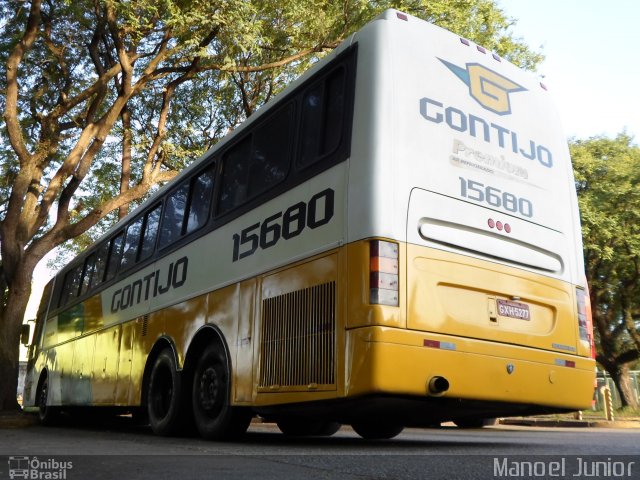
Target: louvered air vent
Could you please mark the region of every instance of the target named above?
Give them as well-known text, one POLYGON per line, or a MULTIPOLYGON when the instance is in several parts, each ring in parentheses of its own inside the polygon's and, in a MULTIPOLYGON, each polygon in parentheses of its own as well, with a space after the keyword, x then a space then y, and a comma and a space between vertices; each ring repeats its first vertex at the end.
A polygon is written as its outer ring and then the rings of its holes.
POLYGON ((146 314, 141 318, 143 319, 142 330, 142 337, 144 337, 146 336, 148 331, 148 326, 149 316, 150 315, 146 314))
POLYGON ((335 282, 330 282, 262 300, 262 321, 260 375, 260 387, 269 389, 304 390, 314 389, 323 390, 332 389, 335 384, 335 282))

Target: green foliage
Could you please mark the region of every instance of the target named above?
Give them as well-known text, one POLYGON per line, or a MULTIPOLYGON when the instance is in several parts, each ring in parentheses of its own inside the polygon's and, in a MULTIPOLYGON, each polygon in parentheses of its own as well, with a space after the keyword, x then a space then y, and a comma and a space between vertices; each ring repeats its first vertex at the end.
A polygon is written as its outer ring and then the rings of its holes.
POLYGON ((521 38, 515 37, 510 30, 516 25, 516 20, 506 16, 494 0, 396 0, 394 1, 380 1, 360 2, 368 6, 368 16, 377 13, 389 7, 393 7, 429 21, 470 40, 496 53, 522 68, 534 71, 544 58, 542 54, 532 51, 521 38))
POLYGON ((581 215, 586 269, 590 288, 600 363, 615 376, 613 371, 637 361, 640 353, 640 149, 627 134, 621 133, 614 139, 596 137, 585 140, 574 140, 570 146, 573 161, 581 215))
MULTIPOLYGON (((42 163, 39 202, 90 124, 106 118, 120 97, 131 94, 126 105, 131 115, 131 156, 130 187, 142 182, 146 167, 160 163, 164 171, 179 171, 204 152, 325 53, 389 6, 419 16, 483 45, 524 68, 534 69, 542 58, 509 32, 515 21, 506 17, 493 0, 364 0, 228 1, 144 0, 133 2, 79 0, 46 2, 43 6, 37 37, 19 66, 20 94, 18 100, 18 117, 27 150, 34 153, 50 148, 42 163), (100 79, 105 87, 70 108, 68 101, 93 88, 100 79), (121 63, 123 71, 112 77, 105 72, 121 63), (162 115, 167 115, 162 126, 158 125, 162 115)), ((88 234, 73 232, 76 244, 66 243, 72 252, 78 252, 116 219, 100 209, 120 194, 124 130, 121 122, 115 122, 76 190, 65 223, 74 224, 99 211, 99 224, 88 234)), ((24 2, 4 2, 0 7, 0 58, 2 68, 24 33, 30 6, 24 2)), ((6 205, 20 165, 3 129, 0 138, 0 221, 4 218, 6 205)), ((49 215, 32 238, 39 238, 62 220, 49 215)), ((148 189, 128 205, 131 209, 152 191, 148 189)), ((6 90, 6 74, 0 71, 0 89, 6 90)))

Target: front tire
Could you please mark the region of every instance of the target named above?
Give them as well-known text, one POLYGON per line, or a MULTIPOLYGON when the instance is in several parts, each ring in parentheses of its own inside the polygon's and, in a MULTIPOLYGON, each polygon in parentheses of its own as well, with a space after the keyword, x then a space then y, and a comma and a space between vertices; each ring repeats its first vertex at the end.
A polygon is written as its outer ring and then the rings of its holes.
POLYGON ((404 427, 405 426, 393 423, 378 423, 374 421, 368 422, 360 422, 352 424, 354 431, 363 438, 369 440, 374 440, 391 439, 398 435, 403 431, 404 427))
POLYGON ((171 349, 167 348, 160 352, 153 365, 149 379, 147 398, 147 409, 149 422, 153 431, 158 435, 167 436, 176 433, 181 422, 180 410, 181 406, 181 376, 177 371, 175 361, 171 349))
POLYGON ((205 349, 195 369, 192 392, 192 405, 194 419, 199 432, 202 437, 211 440, 220 440, 237 439, 245 433, 253 415, 249 408, 230 406, 230 374, 227 360, 222 350, 212 345, 205 349))
POLYGON ((45 373, 40 383, 37 394, 37 399, 39 410, 38 414, 41 424, 48 426, 55 425, 59 420, 60 408, 48 405, 49 386, 48 377, 45 373))
POLYGON ((341 425, 336 422, 314 419, 290 417, 280 418, 276 423, 278 427, 283 434, 289 436, 330 436, 334 434, 340 429, 341 425))
POLYGON ((465 419, 457 419, 452 422, 459 428, 470 429, 477 429, 482 428, 486 426, 492 426, 498 423, 496 418, 470 418, 465 419))

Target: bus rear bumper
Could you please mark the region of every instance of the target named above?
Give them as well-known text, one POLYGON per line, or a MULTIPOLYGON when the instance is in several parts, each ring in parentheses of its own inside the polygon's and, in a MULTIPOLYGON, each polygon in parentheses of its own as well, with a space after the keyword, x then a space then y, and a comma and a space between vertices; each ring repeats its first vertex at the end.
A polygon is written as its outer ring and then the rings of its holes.
MULTIPOLYGON (((502 417, 510 414, 508 405, 513 405, 513 415, 519 415, 526 404, 528 413, 542 413, 554 410, 577 410, 590 408, 594 390, 595 363, 592 359, 562 353, 472 339, 385 327, 367 327, 349 330, 347 336, 346 396, 381 395, 420 397, 438 397, 443 400, 478 401, 486 405, 499 404, 502 417), (449 388, 440 392, 428 386, 434 378, 446 379, 449 388)), ((440 387, 447 385, 440 381, 440 387)))

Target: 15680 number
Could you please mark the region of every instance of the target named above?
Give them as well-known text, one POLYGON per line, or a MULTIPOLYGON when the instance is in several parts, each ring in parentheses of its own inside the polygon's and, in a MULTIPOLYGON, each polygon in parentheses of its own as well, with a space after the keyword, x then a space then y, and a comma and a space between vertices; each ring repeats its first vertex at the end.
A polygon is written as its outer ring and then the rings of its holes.
POLYGON ((525 217, 531 218, 533 215, 533 206, 531 201, 525 198, 519 197, 513 194, 491 186, 486 186, 482 183, 460 177, 460 192, 461 196, 470 200, 482 203, 486 203, 497 208, 501 207, 510 212, 514 213, 518 213, 525 217))
POLYGON ((316 194, 307 202, 299 202, 282 211, 276 213, 263 220, 247 227, 240 232, 233 235, 233 262, 247 257, 254 254, 258 249, 267 249, 277 244, 281 239, 288 240, 301 234, 305 228, 314 229, 329 223, 334 214, 334 189, 326 189, 316 194))

